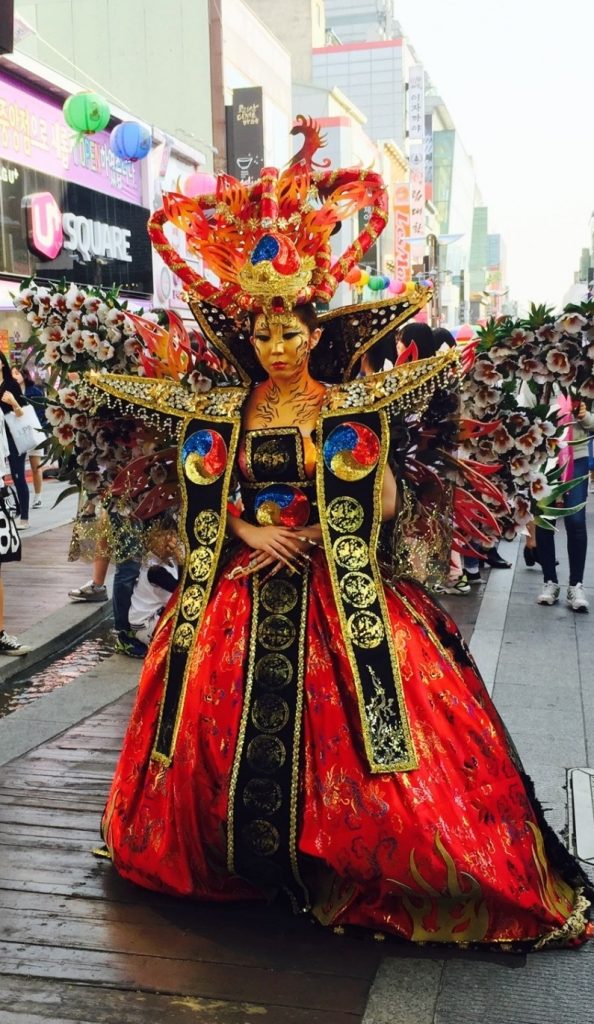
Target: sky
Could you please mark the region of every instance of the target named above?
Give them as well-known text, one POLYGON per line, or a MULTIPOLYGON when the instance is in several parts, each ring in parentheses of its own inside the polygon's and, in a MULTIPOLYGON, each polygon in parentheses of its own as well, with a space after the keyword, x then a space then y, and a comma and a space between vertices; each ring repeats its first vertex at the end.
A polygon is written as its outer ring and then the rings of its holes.
POLYGON ((594 208, 594 0, 396 0, 396 16, 449 110, 468 153, 473 157, 478 183, 489 212, 489 231, 502 232, 507 246, 510 295, 526 307, 531 301, 558 306, 572 283, 582 247, 589 246, 589 221, 594 208))

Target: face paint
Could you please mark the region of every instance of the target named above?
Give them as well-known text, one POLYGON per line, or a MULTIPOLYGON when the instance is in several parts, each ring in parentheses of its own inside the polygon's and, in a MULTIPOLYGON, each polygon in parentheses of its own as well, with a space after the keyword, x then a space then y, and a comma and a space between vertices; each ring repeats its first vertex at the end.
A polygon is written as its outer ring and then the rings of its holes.
POLYGON ((269 322, 261 313, 255 320, 253 342, 255 351, 262 368, 272 377, 290 378, 301 374, 305 369, 311 345, 310 333, 307 327, 295 316, 288 316, 269 322))

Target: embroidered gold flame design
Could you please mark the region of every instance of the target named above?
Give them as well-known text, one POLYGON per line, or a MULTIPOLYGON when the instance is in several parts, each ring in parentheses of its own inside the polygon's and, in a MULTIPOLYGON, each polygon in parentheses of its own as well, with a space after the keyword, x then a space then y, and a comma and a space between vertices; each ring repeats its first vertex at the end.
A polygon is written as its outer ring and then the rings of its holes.
POLYGON ((422 877, 415 863, 415 850, 411 851, 409 864, 412 876, 419 888, 428 895, 424 896, 403 883, 391 879, 404 893, 402 902, 412 921, 413 929, 410 939, 414 941, 451 942, 458 943, 483 941, 487 932, 489 921, 488 912, 479 883, 467 872, 457 872, 454 861, 445 849, 437 832, 435 838, 435 846, 445 864, 447 873, 447 890, 439 892, 422 877))
POLYGON ((570 915, 574 907, 575 894, 571 887, 558 876, 551 871, 545 851, 543 837, 539 828, 533 822, 527 821, 528 826, 534 835, 535 845, 533 852, 533 858, 539 877, 539 894, 544 905, 553 916, 565 919, 570 915))

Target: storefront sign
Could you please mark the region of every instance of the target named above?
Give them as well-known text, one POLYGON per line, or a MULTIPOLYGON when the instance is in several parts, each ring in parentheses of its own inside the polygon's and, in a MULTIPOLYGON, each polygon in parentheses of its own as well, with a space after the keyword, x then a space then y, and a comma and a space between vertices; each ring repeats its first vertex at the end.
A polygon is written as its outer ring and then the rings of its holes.
POLYGON ((0 74, 0 151, 3 159, 34 169, 139 205, 142 204, 142 187, 141 164, 123 161, 110 151, 108 131, 85 137, 74 145, 74 135, 65 123, 60 104, 45 98, 10 77, 0 74))
POLYGON ((425 130, 425 110, 424 87, 424 70, 422 65, 415 65, 410 68, 409 75, 408 102, 408 124, 409 140, 414 141, 424 140, 425 130))
POLYGON ((227 108, 228 126, 228 167, 231 174, 241 180, 256 180, 264 164, 263 97, 262 87, 250 87, 233 90, 233 107, 227 108))
POLYGON ((427 200, 432 200, 433 196, 433 119, 431 114, 426 114, 425 119, 425 138, 424 159, 425 181, 425 196, 427 200))
POLYGON ((82 284, 116 285, 127 291, 152 295, 153 285, 151 249, 146 228, 149 210, 14 164, 5 165, 0 162, 0 273, 21 278, 34 275, 40 279, 64 279, 82 284))
POLYGON ((416 236, 425 236, 425 186, 424 163, 424 142, 419 142, 411 143, 409 155, 411 195, 411 235, 416 236))
POLYGON ((395 251, 395 277, 398 282, 403 283, 410 279, 411 272, 410 247, 411 222, 410 217, 410 186, 406 183, 396 184, 394 196, 395 251))

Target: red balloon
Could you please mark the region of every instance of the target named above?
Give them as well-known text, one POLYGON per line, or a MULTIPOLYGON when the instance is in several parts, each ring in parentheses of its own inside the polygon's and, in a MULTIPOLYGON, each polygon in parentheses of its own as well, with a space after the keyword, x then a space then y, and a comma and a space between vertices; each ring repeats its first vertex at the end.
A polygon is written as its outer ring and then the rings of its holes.
POLYGON ((345 279, 348 283, 352 285, 356 285, 361 280, 362 272, 358 266, 355 266, 348 272, 345 279))

